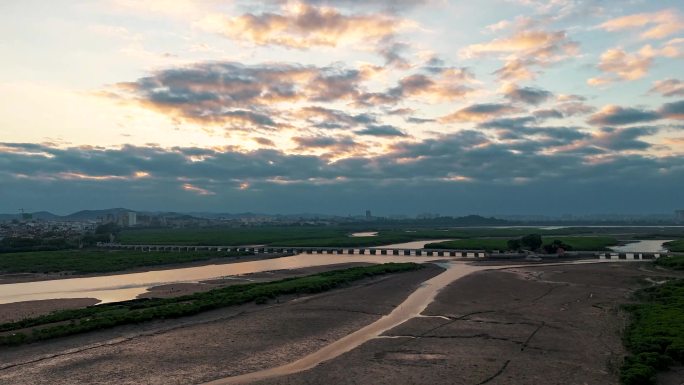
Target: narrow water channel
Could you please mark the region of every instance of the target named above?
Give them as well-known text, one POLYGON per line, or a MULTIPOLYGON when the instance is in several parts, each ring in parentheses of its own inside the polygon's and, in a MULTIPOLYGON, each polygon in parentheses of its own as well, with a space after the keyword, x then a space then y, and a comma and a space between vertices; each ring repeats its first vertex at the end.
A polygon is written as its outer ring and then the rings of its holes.
MULTIPOLYGON (((353 349, 412 318, 419 316, 435 298, 442 289, 451 283, 467 275, 477 271, 523 267, 531 267, 527 264, 502 266, 479 266, 468 264, 451 262, 447 264, 444 272, 426 281, 389 314, 355 332, 344 337, 326 346, 319 350, 293 362, 276 367, 236 376, 218 379, 201 385, 222 385, 243 384, 296 373, 311 369, 319 364, 335 358, 353 349)), ((548 266, 568 264, 612 263, 605 260, 580 260, 571 262, 537 264, 533 266, 548 266)), ((632 261, 611 262, 613 263, 629 263, 632 261)))
POLYGON ((311 354, 291 363, 273 368, 247 374, 216 380, 203 385, 211 385, 242 384, 304 371, 312 368, 321 363, 339 356, 359 346, 365 342, 380 335, 385 331, 389 330, 414 317, 418 316, 430 304, 441 289, 450 283, 473 272, 490 268, 485 266, 476 266, 459 263, 451 263, 447 270, 433 278, 426 281, 403 302, 389 314, 361 329, 338 340, 311 354))

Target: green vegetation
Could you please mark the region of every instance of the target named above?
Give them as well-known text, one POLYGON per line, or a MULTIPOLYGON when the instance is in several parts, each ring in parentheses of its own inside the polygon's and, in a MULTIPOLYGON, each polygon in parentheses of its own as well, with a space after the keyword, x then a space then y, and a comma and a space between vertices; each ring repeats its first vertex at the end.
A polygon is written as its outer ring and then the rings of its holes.
POLYGON ((655 378, 657 371, 665 370, 674 364, 684 364, 684 279, 675 279, 663 284, 640 290, 635 294, 640 303, 626 306, 631 315, 631 321, 625 332, 625 343, 630 353, 622 366, 620 376, 622 383, 629 385, 655 384, 655 378))
MULTIPOLYGON (((578 251, 599 251, 606 250, 608 246, 618 245, 618 241, 614 238, 601 236, 579 236, 575 237, 561 236, 542 236, 543 246, 551 245, 556 241, 560 241, 561 243, 571 247, 571 250, 578 251)), ((509 250, 509 241, 513 241, 516 239, 504 238, 473 238, 471 239, 462 239, 438 243, 427 244, 425 248, 446 249, 462 249, 485 250, 509 250)))
POLYGON ((684 252, 684 239, 678 239, 680 240, 669 241, 671 242, 667 242, 663 245, 669 250, 672 252, 684 252))
POLYGON ((671 256, 661 257, 655 260, 654 263, 655 265, 675 270, 684 270, 684 255, 673 255, 671 256))
POLYGON ((209 310, 252 302, 263 303, 280 295, 315 293, 330 290, 360 279, 379 275, 417 270, 424 266, 412 263, 389 263, 384 264, 336 270, 307 276, 271 282, 237 285, 174 298, 137 300, 93 306, 81 309, 57 311, 48 315, 0 325, 0 345, 15 345, 70 335, 122 325, 139 323, 158 319, 173 318, 192 315, 209 310))
POLYGON ((249 253, 224 252, 220 253, 214 252, 147 252, 122 250, 110 251, 88 250, 63 250, 61 251, 44 251, 0 254, 0 272, 7 273, 37 273, 68 272, 77 274, 98 273, 118 271, 140 267, 184 263, 219 258, 234 257, 253 254, 249 253))
POLYGON ((507 250, 509 246, 507 246, 509 239, 505 238, 474 238, 472 239, 462 239, 437 243, 426 244, 424 248, 437 249, 455 249, 478 250, 507 250))
POLYGON ((6 253, 28 251, 47 251, 68 249, 77 247, 78 243, 75 239, 69 239, 51 234, 47 233, 43 238, 33 238, 7 237, 0 240, 0 253, 6 253))

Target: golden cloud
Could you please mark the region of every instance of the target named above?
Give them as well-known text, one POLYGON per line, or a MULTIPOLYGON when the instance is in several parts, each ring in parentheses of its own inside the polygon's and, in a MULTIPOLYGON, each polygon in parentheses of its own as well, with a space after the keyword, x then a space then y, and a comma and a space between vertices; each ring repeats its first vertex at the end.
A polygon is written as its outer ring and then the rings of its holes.
POLYGON ((613 19, 602 23, 599 27, 607 31, 618 31, 627 29, 644 28, 640 35, 641 39, 660 39, 674 34, 684 29, 684 21, 677 11, 672 9, 649 13, 642 13, 625 16, 613 19))
POLYGON ((235 17, 224 17, 219 22, 209 21, 206 26, 231 38, 238 40, 246 40, 258 45, 278 45, 293 48, 303 49, 315 46, 329 46, 333 47, 342 44, 376 42, 394 35, 399 29, 405 26, 407 22, 382 14, 354 15, 346 15, 331 7, 318 7, 302 3, 284 5, 282 13, 268 13, 256 14, 248 13, 235 17))
POLYGON ((592 78, 587 81, 588 85, 596 86, 605 84, 620 80, 634 80, 642 78, 647 74, 651 67, 655 58, 660 57, 664 57, 673 58, 681 56, 682 52, 680 46, 684 41, 684 39, 674 39, 667 42, 659 48, 655 48, 650 45, 645 45, 638 51, 630 54, 621 48, 613 48, 609 49, 602 54, 598 66, 600 70, 608 75, 592 78))

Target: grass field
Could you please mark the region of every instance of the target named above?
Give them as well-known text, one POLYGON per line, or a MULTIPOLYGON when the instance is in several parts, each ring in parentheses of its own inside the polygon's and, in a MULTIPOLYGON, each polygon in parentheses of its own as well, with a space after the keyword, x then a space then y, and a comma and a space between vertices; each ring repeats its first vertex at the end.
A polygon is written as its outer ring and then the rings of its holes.
POLYGON ((389 263, 384 264, 337 270, 296 278, 291 278, 278 281, 230 286, 205 292, 173 298, 137 300, 93 306, 81 309, 57 311, 48 315, 0 325, 0 345, 16 345, 113 327, 118 325, 133 324, 159 319, 184 317, 209 310, 252 302, 263 303, 280 295, 315 293, 326 291, 366 277, 417 270, 424 266, 412 263, 389 263))
MULTIPOLYGON (((544 244, 549 244, 555 240, 559 240, 572 247, 572 250, 579 251, 600 251, 605 250, 609 246, 613 246, 618 244, 617 239, 611 237, 597 236, 567 237, 569 236, 546 236, 542 238, 544 244)), ((447 242, 427 244, 425 248, 442 248, 447 249, 451 248, 460 249, 487 250, 508 250, 507 241, 512 238, 473 238, 471 239, 461 239, 447 242)))
POLYGON ((512 238, 534 233, 550 236, 602 234, 606 229, 588 228, 568 228, 547 230, 532 228, 485 228, 415 229, 407 228, 395 229, 367 227, 347 227, 341 226, 309 227, 304 226, 280 227, 262 227, 234 228, 225 227, 186 229, 132 229, 121 232, 119 241, 128 244, 166 244, 189 245, 244 245, 263 244, 275 246, 319 246, 323 247, 354 246, 374 246, 428 239, 445 239, 449 238, 460 239, 492 237, 512 238), (378 231, 378 237, 350 237, 351 232, 378 231))
POLYGON ((654 263, 659 266, 667 268, 674 270, 684 270, 684 255, 672 255, 674 256, 661 257, 655 260, 654 263))
POLYGON ((666 248, 672 252, 684 252, 684 239, 680 239, 672 241, 671 241, 664 244, 666 248))
POLYGON ((65 250, 61 251, 46 251, 0 254, 0 273, 43 273, 66 272, 77 274, 98 273, 112 272, 141 267, 183 263, 213 259, 250 255, 250 253, 184 252, 147 252, 123 250, 110 251, 88 250, 65 250))
POLYGON ((655 286, 640 290, 635 294, 640 303, 631 305, 626 307, 631 316, 630 324, 625 331, 625 342, 630 354, 625 360, 621 370, 620 379, 623 384, 632 385, 655 384, 657 371, 665 370, 671 366, 684 364, 684 279, 677 279, 655 286))

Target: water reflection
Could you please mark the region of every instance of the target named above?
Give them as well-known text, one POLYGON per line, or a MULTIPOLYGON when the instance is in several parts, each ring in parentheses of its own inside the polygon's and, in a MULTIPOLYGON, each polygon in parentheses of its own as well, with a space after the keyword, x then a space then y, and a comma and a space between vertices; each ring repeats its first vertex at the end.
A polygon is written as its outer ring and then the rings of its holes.
POLYGON ((272 259, 251 261, 228 264, 214 265, 105 276, 44 281, 0 285, 0 304, 23 301, 62 298, 96 298, 106 302, 112 302, 133 299, 151 287, 169 283, 194 282, 227 276, 285 269, 294 269, 343 263, 367 262, 372 263, 405 262, 416 262, 420 263, 440 259, 436 257, 373 255, 298 254, 294 256, 272 259))
POLYGON ((610 247, 610 249, 616 252, 652 252, 656 253, 661 252, 666 252, 666 249, 663 244, 671 240, 638 240, 625 245, 610 247))

